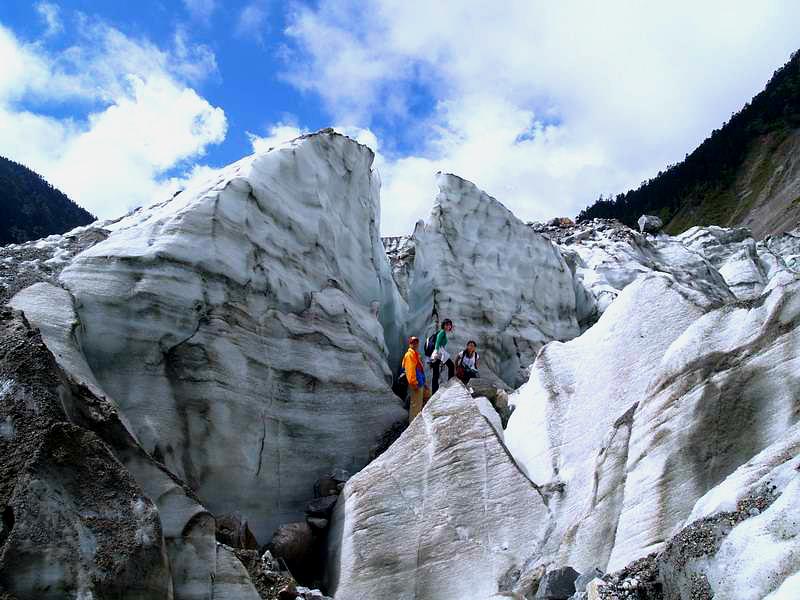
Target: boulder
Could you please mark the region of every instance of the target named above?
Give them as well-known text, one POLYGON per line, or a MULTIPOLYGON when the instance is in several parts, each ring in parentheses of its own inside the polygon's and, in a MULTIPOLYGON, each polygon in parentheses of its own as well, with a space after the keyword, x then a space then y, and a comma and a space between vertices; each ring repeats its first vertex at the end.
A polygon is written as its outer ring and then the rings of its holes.
POLYGON ((258 542, 250 530, 247 521, 238 512, 233 514, 216 516, 216 538, 218 542, 233 548, 252 549, 254 550, 259 548, 258 542))
POLYGON ((338 499, 338 495, 331 495, 325 496, 313 500, 306 504, 306 514, 312 516, 325 518, 329 517, 338 499))
POLYGON ((641 233, 646 233, 657 234, 663 227, 663 222, 659 217, 651 215, 641 215, 637 222, 641 233))
POLYGON ((339 482, 338 482, 329 476, 323 476, 317 480, 314 486, 314 493, 316 497, 322 497, 332 495, 336 495, 339 493, 338 488, 339 482))
POLYGON ((279 527, 273 535, 268 545, 269 550, 273 556, 284 560, 290 571, 297 577, 303 578, 312 568, 312 562, 316 561, 315 550, 315 541, 314 534, 309 524, 304 521, 291 523, 279 527))
POLYGON ((328 527, 329 521, 327 518, 313 517, 307 517, 306 522, 314 529, 319 530, 323 530, 328 527))
POLYGON ((541 580, 535 598, 546 600, 568 600, 576 590, 575 581, 581 575, 571 567, 568 566, 546 572, 541 580))
POLYGON ((500 590, 501 579, 506 587, 515 585, 517 577, 505 578, 506 573, 517 572, 546 536, 548 509, 539 490, 518 468, 495 430, 481 412, 477 402, 459 381, 454 380, 439 390, 393 446, 347 482, 335 510, 328 538, 327 585, 329 593, 344 600, 363 598, 434 598, 440 600, 490 597, 500 590))
POLYGON ((604 572, 600 569, 594 567, 583 573, 578 576, 575 581, 574 586, 576 592, 585 592, 588 584, 595 579, 601 578, 604 576, 604 572))

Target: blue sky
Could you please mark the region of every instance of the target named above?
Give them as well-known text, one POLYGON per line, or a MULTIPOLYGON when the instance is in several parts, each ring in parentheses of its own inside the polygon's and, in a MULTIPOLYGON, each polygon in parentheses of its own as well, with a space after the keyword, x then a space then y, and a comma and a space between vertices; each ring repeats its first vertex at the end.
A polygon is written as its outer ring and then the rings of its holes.
POLYGON ((377 150, 376 166, 382 178, 383 233, 406 233, 429 212, 435 193, 434 173, 449 170, 475 182, 527 221, 573 214, 599 195, 622 192, 684 156, 764 86, 769 77, 799 46, 800 2, 775 0, 767 3, 725 0, 658 2, 626 0, 560 2, 508 0, 502 2, 394 0, 301 2, 196 0, 121 2, 78 0, 29 2, 6 0, 0 4, 0 153, 33 168, 97 215, 109 218, 162 197, 195 177, 302 132, 333 126, 377 150))

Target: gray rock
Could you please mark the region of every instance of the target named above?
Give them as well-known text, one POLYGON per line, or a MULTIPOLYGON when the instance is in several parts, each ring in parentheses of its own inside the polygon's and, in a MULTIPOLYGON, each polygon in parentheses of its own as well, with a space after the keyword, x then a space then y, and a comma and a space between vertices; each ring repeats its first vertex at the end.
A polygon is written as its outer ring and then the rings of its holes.
POLYGON ((338 483, 345 483, 350 479, 351 475, 347 470, 341 469, 335 469, 331 474, 331 478, 338 483))
POLYGON ((576 589, 575 582, 580 575, 576 570, 569 566, 546 572, 539 585, 535 598, 546 600, 568 600, 574 593, 576 589))
POLYGON ((269 551, 277 558, 283 559, 292 573, 298 578, 308 572, 314 559, 315 541, 313 532, 309 524, 305 522, 296 522, 281 526, 274 534, 268 545, 269 551))
POLYGON ((239 512, 227 515, 221 515, 216 518, 216 537, 217 541, 228 546, 233 548, 252 549, 258 549, 259 545, 255 537, 250 530, 247 521, 239 512))
POLYGON ((579 575, 575 582, 575 592, 585 592, 587 584, 592 580, 603 577, 604 573, 601 569, 594 567, 584 573, 579 575))
POLYGON ((314 529, 319 530, 323 530, 327 528, 329 524, 329 520, 325 518, 313 517, 307 517, 306 522, 314 529))
POLYGON ((324 518, 328 518, 337 502, 338 496, 334 495, 332 496, 326 496, 312 500, 313 501, 307 503, 306 508, 306 515, 313 516, 324 518))
POLYGON ((329 476, 325 476, 318 479, 314 486, 314 491, 315 497, 322 497, 332 495, 336 495, 339 493, 338 486, 338 482, 329 476))
POLYGON ((641 215, 637 222, 641 233, 658 233, 663 227, 663 221, 659 217, 651 215, 641 215))

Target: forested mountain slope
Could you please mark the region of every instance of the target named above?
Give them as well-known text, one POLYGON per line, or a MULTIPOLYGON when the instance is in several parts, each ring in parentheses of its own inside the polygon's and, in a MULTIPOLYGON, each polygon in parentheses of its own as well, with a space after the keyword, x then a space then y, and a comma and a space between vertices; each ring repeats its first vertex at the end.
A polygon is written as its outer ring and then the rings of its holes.
POLYGON ((88 224, 95 220, 91 214, 76 204, 63 193, 48 183, 38 174, 24 166, 0 156, 0 245, 16 243, 62 233, 75 227, 88 224))
POLYGON ((578 220, 597 218, 616 218, 633 227, 640 214, 656 214, 664 220, 668 232, 676 234, 696 225, 749 226, 757 237, 788 230, 796 226, 800 213, 800 52, 795 52, 789 62, 774 73, 766 88, 720 129, 716 130, 682 162, 671 166, 636 189, 609 199, 601 199, 580 213, 578 220))

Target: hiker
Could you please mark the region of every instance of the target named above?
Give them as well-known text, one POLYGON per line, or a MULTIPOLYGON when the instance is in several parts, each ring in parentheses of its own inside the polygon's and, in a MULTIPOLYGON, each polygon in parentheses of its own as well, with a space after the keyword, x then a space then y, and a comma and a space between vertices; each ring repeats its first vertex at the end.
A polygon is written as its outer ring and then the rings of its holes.
POLYGON ((451 332, 453 328, 453 324, 450 319, 446 319, 442 322, 441 329, 436 336, 433 352, 431 356, 432 378, 432 393, 436 393, 439 386, 439 377, 442 364, 448 367, 448 380, 454 376, 454 365, 446 348, 448 342, 447 333, 451 332))
POLYGON ((458 353, 455 363, 456 369, 456 376, 466 385, 471 378, 475 378, 479 376, 478 369, 479 356, 476 350, 477 345, 474 340, 468 341, 465 349, 458 353))
POLYGON ((403 359, 403 366, 410 391, 409 418, 410 423, 415 417, 423 409, 423 400, 425 388, 425 377, 423 364, 418 352, 419 338, 413 336, 409 338, 409 347, 403 359))

